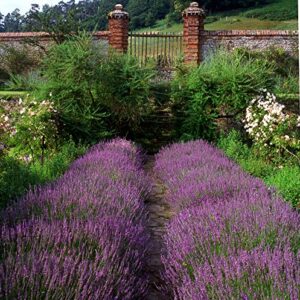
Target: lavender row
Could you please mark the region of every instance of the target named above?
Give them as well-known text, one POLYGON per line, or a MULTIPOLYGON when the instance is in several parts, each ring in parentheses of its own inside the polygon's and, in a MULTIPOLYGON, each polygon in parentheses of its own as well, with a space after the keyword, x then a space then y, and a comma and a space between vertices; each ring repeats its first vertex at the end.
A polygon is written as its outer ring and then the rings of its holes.
POLYGON ((0 257, 0 299, 133 299, 143 297, 147 290, 147 279, 143 274, 148 237, 145 227, 146 218, 143 199, 149 194, 148 181, 141 167, 141 156, 138 150, 129 142, 120 139, 95 146, 83 157, 74 162, 64 176, 49 185, 33 190, 4 212, 1 216, 0 257))
POLYGON ((176 214, 169 224, 164 240, 166 248, 162 258, 165 268, 163 275, 169 288, 175 299, 292 299, 300 299, 300 218, 298 213, 294 211, 283 201, 275 197, 272 192, 265 187, 262 182, 245 173, 234 163, 225 156, 222 152, 203 141, 195 141, 184 144, 176 144, 162 150, 156 157, 155 170, 163 183, 167 188, 166 197, 176 214))

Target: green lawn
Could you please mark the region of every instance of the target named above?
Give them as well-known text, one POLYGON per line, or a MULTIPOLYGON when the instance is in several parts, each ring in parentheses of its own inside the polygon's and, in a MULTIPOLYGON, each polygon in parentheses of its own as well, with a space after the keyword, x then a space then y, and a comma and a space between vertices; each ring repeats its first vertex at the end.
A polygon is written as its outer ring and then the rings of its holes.
POLYGON ((4 99, 17 98, 26 96, 29 93, 26 91, 0 91, 0 100, 1 98, 4 99))

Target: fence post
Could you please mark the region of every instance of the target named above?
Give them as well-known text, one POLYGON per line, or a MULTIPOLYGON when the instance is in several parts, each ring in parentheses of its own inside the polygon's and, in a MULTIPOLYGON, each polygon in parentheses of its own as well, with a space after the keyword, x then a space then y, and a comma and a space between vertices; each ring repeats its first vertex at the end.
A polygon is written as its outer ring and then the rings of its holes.
POLYGON ((109 46, 116 50, 123 53, 126 53, 128 49, 128 37, 129 19, 129 15, 128 13, 124 11, 123 7, 121 4, 117 4, 114 11, 113 11, 108 14, 109 24, 109 33, 110 31, 109 40, 109 46))
POLYGON ((201 31, 204 31, 204 24, 205 14, 204 10, 200 8, 198 2, 192 2, 188 8, 183 11, 184 27, 183 39, 184 45, 184 61, 187 63, 200 64, 202 57, 201 48, 201 31))

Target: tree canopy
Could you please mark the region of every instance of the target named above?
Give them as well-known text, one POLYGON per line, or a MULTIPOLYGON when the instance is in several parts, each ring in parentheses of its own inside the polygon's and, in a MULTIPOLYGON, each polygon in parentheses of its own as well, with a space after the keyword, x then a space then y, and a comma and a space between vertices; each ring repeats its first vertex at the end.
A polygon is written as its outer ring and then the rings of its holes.
MULTIPOLYGON (((39 31, 43 30, 48 31, 54 30, 59 31, 74 30, 72 31, 83 30, 104 30, 107 26, 107 15, 114 7, 117 2, 123 5, 130 14, 131 18, 131 29, 134 29, 153 25, 157 20, 162 19, 167 15, 176 12, 180 12, 190 4, 191 0, 119 0, 115 2, 110 0, 80 0, 77 4, 74 0, 70 0, 65 2, 63 0, 54 6, 45 5, 41 8, 36 4, 32 5, 31 10, 22 16, 18 8, 4 16, 0 13, 0 32, 39 31)), ((240 8, 254 7, 276 1, 277 0, 198 0, 198 4, 209 12, 215 12, 235 9, 240 8)))

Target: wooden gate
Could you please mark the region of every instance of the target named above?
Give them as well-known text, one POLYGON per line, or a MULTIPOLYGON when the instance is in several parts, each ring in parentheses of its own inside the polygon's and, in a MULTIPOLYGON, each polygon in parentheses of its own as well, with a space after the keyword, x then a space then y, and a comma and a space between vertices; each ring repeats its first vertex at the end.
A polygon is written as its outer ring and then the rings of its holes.
POLYGON ((145 64, 150 61, 154 61, 158 66, 165 67, 171 67, 175 64, 178 59, 183 56, 183 33, 160 33, 150 32, 140 33, 130 32, 129 35, 129 48, 128 50, 129 54, 138 58, 141 64, 145 64))

